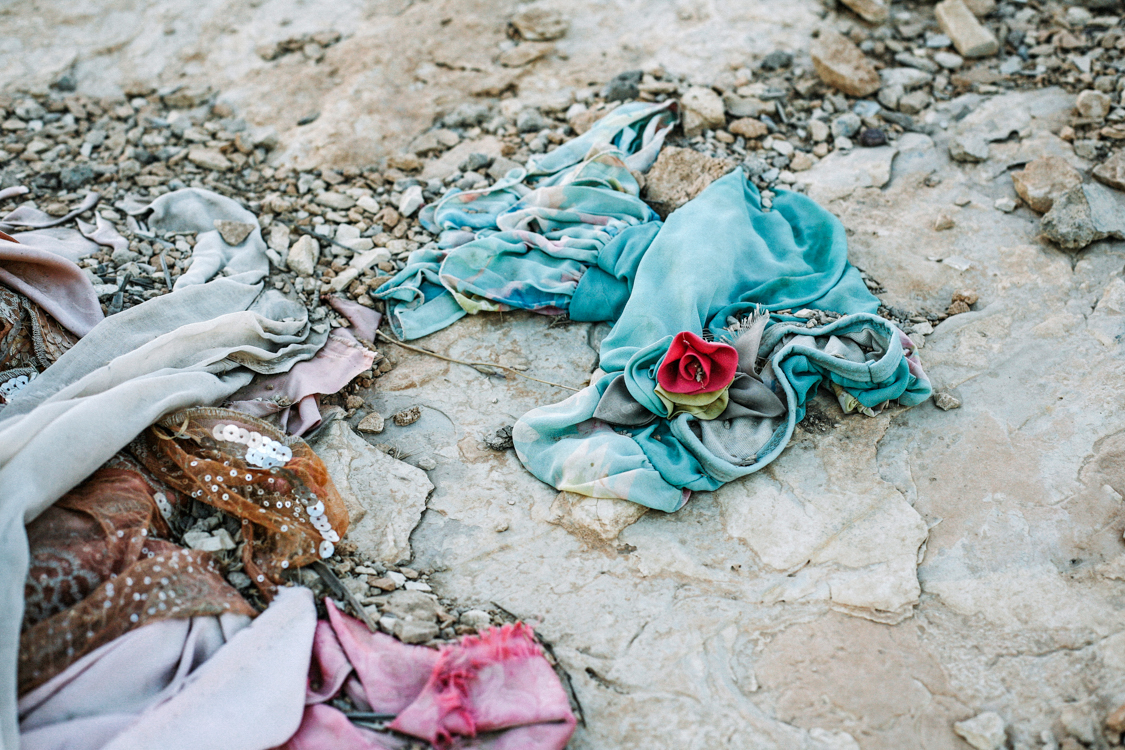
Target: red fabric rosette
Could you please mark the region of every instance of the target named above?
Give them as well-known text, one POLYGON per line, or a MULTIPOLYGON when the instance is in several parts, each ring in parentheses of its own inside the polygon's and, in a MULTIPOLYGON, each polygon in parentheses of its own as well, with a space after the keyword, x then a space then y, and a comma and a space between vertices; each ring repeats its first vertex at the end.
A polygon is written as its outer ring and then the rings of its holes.
POLYGON ((658 369, 657 380, 661 387, 670 393, 695 394, 721 390, 731 383, 736 373, 738 362, 738 353, 731 345, 706 341, 693 333, 684 331, 674 337, 665 356, 658 369))

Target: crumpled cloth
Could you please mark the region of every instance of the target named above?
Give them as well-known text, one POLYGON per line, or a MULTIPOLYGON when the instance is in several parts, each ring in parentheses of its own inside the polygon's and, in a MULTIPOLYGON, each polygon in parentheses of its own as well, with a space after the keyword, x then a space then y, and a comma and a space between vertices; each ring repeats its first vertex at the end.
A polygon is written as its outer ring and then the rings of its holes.
POLYGON ((74 335, 80 337, 89 332, 104 316, 92 284, 88 276, 70 259, 61 255, 47 242, 47 249, 25 244, 25 237, 19 241, 0 231, 0 283, 37 304, 74 335))
POLYGON ((658 216, 639 198, 640 186, 629 170, 646 171, 668 132, 676 121, 674 101, 661 104, 634 103, 619 107, 594 125, 589 132, 528 164, 528 181, 538 186, 532 191, 521 184, 525 170, 515 170, 492 187, 473 192, 450 191, 439 203, 424 207, 420 218, 426 229, 442 233, 437 244, 412 252, 407 266, 373 293, 387 302, 387 316, 395 333, 411 340, 443 328, 468 313, 522 309, 548 314, 567 312, 576 320, 610 320, 616 317, 617 306, 627 296, 614 263, 603 264, 602 257, 632 259, 648 245, 659 226, 658 216), (606 304, 607 285, 613 298, 606 304))
POLYGON ((160 493, 128 459, 123 459, 98 471, 36 518, 27 528, 32 555, 26 588, 24 630, 20 637, 19 688, 21 695, 50 679, 81 657, 135 628, 160 619, 231 613, 252 616, 257 612, 222 577, 208 553, 184 549, 167 540, 169 528, 160 505, 171 508, 183 499, 174 492, 160 493))
MULTIPOLYGON (((192 268, 179 279, 174 293, 151 300, 99 322, 47 370, 21 390, 0 415, 0 740, 4 747, 18 747, 16 666, 23 609, 23 588, 28 568, 28 545, 25 525, 92 473, 162 416, 181 408, 221 402, 253 379, 253 374, 285 372, 298 361, 313 357, 328 336, 311 330, 304 307, 262 287, 269 268, 261 233, 255 229, 239 247, 227 247, 213 226, 216 218, 256 223, 255 216, 232 200, 207 191, 190 189, 160 195, 148 209, 148 226, 156 232, 174 230, 199 232, 192 268)), ((142 747, 172 747, 191 740, 191 734, 176 738, 170 723, 167 734, 142 747)))
POLYGON ((396 750, 404 744, 392 735, 357 727, 338 709, 323 704, 343 690, 361 709, 395 717, 388 729, 425 740, 438 748, 461 747, 474 738, 471 746, 496 750, 563 750, 577 725, 561 682, 535 642, 530 628, 521 623, 495 628, 439 650, 407 645, 386 635, 369 631, 360 621, 340 612, 327 600, 328 620, 317 623, 306 712, 299 729, 283 750, 396 750))
POLYGON ((282 744, 299 728, 317 616, 310 590, 303 588, 284 588, 267 610, 252 621, 245 615, 168 619, 138 628, 86 655, 53 679, 21 697, 19 707, 21 734, 17 743, 4 746, 26 750, 196 750, 203 748, 230 750, 262 750, 282 744))
POLYGON ((600 350, 605 377, 561 403, 528 412, 513 427, 513 440, 518 457, 533 474, 558 489, 594 496, 628 499, 656 509, 674 511, 683 506, 690 491, 708 491, 764 467, 784 450, 811 390, 793 381, 799 371, 782 366, 804 346, 780 347, 775 328, 796 337, 814 337, 818 331, 793 325, 768 328, 756 355, 769 357, 770 369, 763 378, 786 407, 786 419, 778 415, 720 422, 735 435, 724 436, 689 412, 634 428, 615 427, 594 418, 603 394, 617 378, 639 405, 660 416, 669 409, 656 392, 657 370, 676 334, 686 331, 701 336, 705 331, 717 342, 732 340, 727 324, 755 311, 809 308, 839 311, 846 316, 825 329, 868 329, 883 345, 879 368, 823 353, 799 360, 822 370, 812 382, 826 380, 825 373, 844 373, 833 379, 854 395, 869 391, 881 403, 891 398, 909 407, 930 396, 929 384, 912 354, 903 349, 901 333, 889 322, 872 314, 880 303, 866 288, 858 272, 848 263, 844 229, 837 219, 803 195, 780 190, 769 213, 762 210, 756 188, 737 170, 711 184, 698 197, 672 214, 631 272, 632 293, 600 350))
POLYGON ((303 435, 322 424, 317 395, 336 393, 357 376, 371 368, 375 353, 361 342, 372 342, 382 317, 380 313, 350 301, 332 297, 328 303, 349 320, 352 327, 333 329, 324 347, 310 360, 299 362, 287 372, 259 378, 233 395, 227 407, 264 419, 275 419, 281 429, 293 435, 303 435))

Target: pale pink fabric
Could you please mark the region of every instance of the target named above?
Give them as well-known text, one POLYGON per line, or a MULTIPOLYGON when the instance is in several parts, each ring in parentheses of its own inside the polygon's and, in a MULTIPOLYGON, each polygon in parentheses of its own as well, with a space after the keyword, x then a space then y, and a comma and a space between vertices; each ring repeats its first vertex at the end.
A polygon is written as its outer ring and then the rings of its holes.
POLYGON ((227 750, 264 750, 281 744, 298 729, 302 714, 316 615, 309 589, 285 588, 254 622, 238 616, 166 620, 136 629, 76 662, 60 675, 24 696, 19 703, 22 750, 195 750, 212 747, 227 750))
POLYGON ((277 413, 280 428, 293 435, 302 435, 322 423, 316 394, 332 394, 339 391, 358 375, 371 368, 375 354, 356 339, 371 341, 381 319, 380 314, 358 304, 332 297, 328 302, 349 320, 353 328, 339 328, 332 331, 324 347, 311 359, 297 363, 287 372, 259 378, 232 396, 228 407, 263 419, 277 413))
POLYGON ((80 337, 85 335, 105 317, 90 279, 74 262, 47 250, 23 245, 0 231, 0 282, 37 303, 66 328, 80 337))
POLYGON ((534 640, 530 627, 520 624, 494 628, 477 637, 467 637, 459 644, 436 651, 423 647, 406 645, 380 633, 371 633, 361 622, 340 612, 328 601, 329 620, 318 624, 305 714, 298 733, 284 746, 284 750, 378 750, 397 747, 392 736, 353 726, 341 711, 323 704, 342 688, 356 703, 378 714, 398 715, 388 727, 398 732, 424 739, 440 749, 472 742, 472 747, 496 750, 563 750, 573 733, 576 721, 561 683, 534 640), (357 678, 363 694, 355 696, 357 678))

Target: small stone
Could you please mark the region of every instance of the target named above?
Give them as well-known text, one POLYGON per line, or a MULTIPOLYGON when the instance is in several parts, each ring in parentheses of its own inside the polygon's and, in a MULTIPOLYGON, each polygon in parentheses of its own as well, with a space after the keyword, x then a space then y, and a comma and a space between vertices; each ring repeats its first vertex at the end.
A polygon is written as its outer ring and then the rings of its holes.
POLYGON ((529 133, 541 131, 549 126, 549 123, 538 109, 529 107, 519 112, 516 118, 516 127, 518 132, 523 133, 529 133))
POLYGON ((356 200, 350 196, 345 194, 331 191, 326 191, 319 193, 314 200, 318 204, 334 210, 343 211, 349 210, 356 205, 356 200))
POLYGON ((862 147, 876 147, 885 145, 887 142, 886 134, 883 130, 876 128, 866 128, 859 134, 858 141, 862 147))
POLYGON ((438 636, 440 630, 434 622, 421 622, 410 620, 395 620, 393 630, 395 637, 407 644, 417 644, 429 642, 438 636))
MULTIPOLYGON (((346 268, 330 281, 331 289, 337 293, 342 291, 358 278, 360 271, 355 268, 346 268)), ((349 396, 348 399, 359 398, 354 396, 349 396)), ((349 408, 359 408, 349 405, 349 408)), ((359 405, 362 406, 362 399, 359 405)))
POLYGON ((806 171, 812 168, 815 162, 812 156, 805 152, 801 151, 796 151, 792 156, 789 167, 791 171, 796 172, 806 171))
POLYGON ((960 408, 962 404, 961 400, 949 392, 943 391, 936 391, 933 396, 934 403, 936 407, 944 411, 960 408))
POLYGON ((963 66, 964 60, 961 56, 949 51, 940 51, 933 54, 934 61, 947 70, 958 70, 963 66))
POLYGON ((287 261, 289 269, 301 276, 308 277, 312 276, 319 260, 320 248, 318 241, 310 236, 302 235, 289 250, 287 261))
POLYGON ((1017 205, 1016 201, 1010 197, 1006 196, 996 200, 994 203, 995 208, 1005 213, 1011 213, 1016 209, 1017 205))
POLYGON ((792 53, 782 50, 775 50, 767 55, 759 65, 762 70, 770 71, 788 68, 792 65, 793 59, 792 53))
POLYGON ((809 122, 809 133, 814 142, 820 143, 826 141, 830 133, 830 128, 826 123, 820 120, 813 120, 809 122))
POLYGON ((1107 186, 1120 190, 1125 190, 1125 151, 1118 151, 1093 169, 1092 176, 1107 186))
POLYGON ((880 88, 880 79, 872 64, 854 43, 839 33, 831 30, 824 30, 813 43, 810 52, 817 75, 827 84, 849 95, 857 97, 867 97, 880 88))
POLYGON ((847 112, 833 119, 831 128, 832 134, 835 138, 850 138, 857 133, 862 124, 860 117, 853 112, 847 112))
POLYGON ((417 172, 423 168, 424 162, 416 155, 409 153, 400 153, 388 157, 387 163, 389 167, 406 172, 417 172))
POLYGON ((990 147, 988 141, 982 136, 976 133, 969 133, 956 135, 950 139, 949 146, 950 158, 957 162, 971 163, 982 162, 988 159, 990 154, 990 147))
POLYGON ((741 136, 747 139, 754 139, 762 137, 768 134, 768 127, 759 120, 747 117, 736 120, 729 125, 728 129, 731 134, 741 136))
POLYGON ((357 426, 357 430, 362 433, 377 434, 383 432, 385 424, 384 418, 377 412, 372 412, 363 418, 357 426))
POLYGON ((949 36, 958 52, 964 57, 973 58, 994 55, 999 51, 999 44, 992 32, 982 25, 963 0, 944 0, 935 6, 934 13, 944 33, 949 36))
POLYGON ((388 571, 385 576, 392 581, 397 588, 401 588, 407 580, 405 576, 396 571, 388 571))
POLYGON ((619 101, 625 101, 637 98, 640 94, 639 84, 643 76, 642 70, 635 70, 621 73, 609 81, 602 92, 606 102, 619 101))
POLYGON ((473 152, 458 165, 458 169, 462 172, 466 173, 488 168, 494 162, 494 157, 483 153, 473 152))
POLYGON ((1036 212, 1045 213, 1049 211, 1057 198, 1082 182, 1082 175, 1062 157, 1054 156, 1045 156, 1030 162, 1023 170, 1012 173, 1012 180, 1016 191, 1024 202, 1036 212))
POLYGON ((369 214, 374 215, 378 213, 381 207, 377 200, 371 196, 364 195, 357 199, 356 203, 356 207, 369 214))
POLYGON ((60 171, 59 176, 60 183, 63 188, 69 191, 73 191, 78 189, 93 180, 94 176, 94 172, 90 167, 83 165, 71 166, 60 171))
POLYGON ((425 201, 422 191, 422 187, 418 185, 413 185, 404 191, 398 205, 399 214, 405 217, 411 216, 423 206, 425 201))
POLYGON ((880 24, 889 19, 889 9, 886 3, 881 0, 842 0, 844 4, 867 22, 875 24, 880 24))
POLYGON ((369 269, 381 263, 387 262, 391 260, 391 253, 386 247, 379 247, 364 251, 357 255, 349 262, 349 266, 364 271, 369 269))
POLYGON ((943 231, 951 229, 955 226, 955 221, 951 214, 947 212, 940 212, 934 223, 934 227, 935 231, 943 231))
POLYGON ((726 123, 725 116, 725 109, 723 101, 712 89, 696 86, 688 89, 681 98, 681 104, 683 111, 683 129, 686 136, 691 137, 701 134, 704 129, 714 129, 723 127, 726 123))
POLYGON ((995 9, 997 4, 996 0, 964 0, 966 5, 973 14, 979 18, 983 18, 989 14, 995 9))
POLYGON ((491 616, 486 612, 481 610, 473 609, 462 613, 459 619, 460 623, 477 631, 483 630, 491 625, 491 616))
POLYGON ((533 5, 512 16, 511 25, 523 39, 530 41, 552 41, 563 37, 567 33, 570 22, 557 11, 537 5, 533 5))
POLYGON ((1097 183, 1091 183, 1076 186, 1056 200, 1053 207, 1041 220, 1041 228, 1047 237, 1067 250, 1080 250, 1092 242, 1109 237, 1125 239, 1125 196, 1109 190, 1097 183))
POLYGON ((408 581, 403 588, 408 591, 431 592, 432 588, 427 583, 419 581, 408 581))
POLYGON ((417 467, 425 471, 431 471, 437 468, 437 462, 433 457, 427 456, 419 458, 414 462, 417 467))
POLYGON ((750 117, 759 117, 763 114, 769 114, 774 111, 773 105, 755 97, 743 97, 736 94, 728 93, 723 96, 724 109, 735 118, 750 117))
POLYGON ((1125 732, 1125 705, 1124 703, 1107 716, 1105 723, 1106 728, 1110 731, 1120 733, 1125 732))
POLYGON ((415 423, 421 417, 421 412, 419 406, 414 406, 396 413, 393 417, 393 421, 397 426, 404 427, 415 423))
POLYGON ((289 238, 290 232, 288 227, 279 223, 275 223, 270 228, 267 244, 269 248, 279 253, 284 253, 288 251, 289 247, 289 238))
POLYGON ((195 146, 190 149, 187 156, 188 161, 204 169, 220 171, 225 171, 229 169, 233 166, 231 161, 226 158, 222 153, 214 149, 195 146))
POLYGON ((975 717, 954 724, 954 731, 976 750, 999 750, 1004 746, 1006 739, 1005 724, 1002 718, 994 712, 983 712, 975 717))
POLYGON ((233 247, 240 245, 257 227, 250 223, 227 220, 215 220, 214 225, 225 243, 233 247))
POLYGON ((709 156, 691 149, 664 146, 656 162, 646 175, 645 196, 660 216, 666 216, 696 196, 713 181, 730 172, 735 166, 733 162, 709 156))
POLYGON ((1111 108, 1112 101, 1109 95, 1097 90, 1088 89, 1079 93, 1076 100, 1075 109, 1079 116, 1087 120, 1102 121, 1107 117, 1111 108))
MULTIPOLYGON (((432 622, 437 619, 441 608, 437 601, 432 597, 421 592, 411 591, 397 591, 388 597, 384 606, 384 613, 395 616, 401 620, 412 620, 422 622, 432 622)), ((387 577, 402 577, 402 584, 395 581, 400 587, 405 585, 407 576, 389 571, 387 577)))
POLYGON ((901 86, 904 91, 911 91, 933 82, 933 75, 925 71, 910 67, 895 67, 883 69, 880 73, 881 86, 887 87, 901 86))
POLYGON ((899 111, 912 115, 920 113, 930 104, 931 100, 929 93, 923 90, 917 90, 901 97, 898 106, 899 111))
POLYGON ((387 577, 381 577, 369 576, 367 582, 369 586, 388 592, 395 591, 397 587, 394 581, 387 577))
POLYGON ((60 217, 66 215, 69 211, 68 205, 64 203, 56 201, 48 204, 44 210, 48 215, 55 217, 60 217))
POLYGON ((233 550, 237 546, 231 534, 225 528, 219 528, 213 532, 213 536, 219 543, 221 550, 233 550))

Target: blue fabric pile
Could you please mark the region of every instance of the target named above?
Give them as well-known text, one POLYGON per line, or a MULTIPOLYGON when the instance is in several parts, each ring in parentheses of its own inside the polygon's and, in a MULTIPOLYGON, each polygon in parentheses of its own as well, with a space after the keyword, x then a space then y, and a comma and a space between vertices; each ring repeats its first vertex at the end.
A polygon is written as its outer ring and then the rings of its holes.
POLYGON ((880 304, 848 261, 844 228, 836 218, 799 192, 778 191, 769 210, 763 210, 759 193, 739 168, 718 180, 662 222, 640 198, 635 172, 648 170, 676 119, 674 104, 635 104, 619 106, 586 133, 510 174, 491 188, 466 194, 455 190, 423 211, 422 224, 441 235, 436 245, 414 252, 406 268, 378 289, 395 332, 406 340, 427 335, 472 312, 517 309, 569 315, 573 320, 614 322, 600 350, 600 376, 586 388, 560 403, 531 411, 518 421, 512 433, 517 454, 529 471, 556 488, 596 497, 619 497, 667 512, 679 509, 693 491, 709 490, 763 468, 783 451, 810 398, 821 385, 833 392, 845 410, 873 414, 890 401, 913 407, 932 393, 909 338, 876 313, 880 304), (739 374, 704 406, 658 389, 657 372, 674 337, 685 332, 735 347, 739 374), (791 313, 803 310, 826 311, 843 316, 815 328, 791 313))

